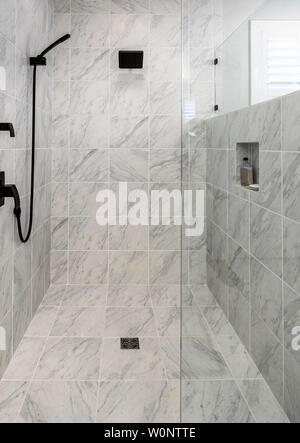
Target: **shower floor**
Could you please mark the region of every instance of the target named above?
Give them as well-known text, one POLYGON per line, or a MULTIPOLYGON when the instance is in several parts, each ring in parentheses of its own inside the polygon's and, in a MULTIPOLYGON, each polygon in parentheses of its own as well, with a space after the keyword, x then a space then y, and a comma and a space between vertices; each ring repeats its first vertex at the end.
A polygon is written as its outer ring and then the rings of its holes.
POLYGON ((120 422, 169 423, 180 423, 180 403, 183 422, 209 423, 224 422, 248 423, 263 422, 288 422, 287 418, 210 292, 205 286, 184 287, 184 305, 182 309, 182 362, 180 362, 180 292, 178 287, 155 287, 150 290, 139 287, 102 287, 52 286, 46 295, 0 384, 0 422, 51 423, 59 422, 116 423, 120 422), (120 337, 140 337, 140 350, 120 350, 120 337), (180 374, 182 380, 180 401, 180 374))

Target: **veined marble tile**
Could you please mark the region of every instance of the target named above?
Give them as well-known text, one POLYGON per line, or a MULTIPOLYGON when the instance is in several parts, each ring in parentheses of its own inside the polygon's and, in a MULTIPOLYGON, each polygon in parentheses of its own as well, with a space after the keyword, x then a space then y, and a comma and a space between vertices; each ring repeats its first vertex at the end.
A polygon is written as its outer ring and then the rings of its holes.
POLYGON ((55 119, 53 120, 51 128, 50 137, 51 146, 52 148, 65 149, 68 147, 69 143, 69 119, 68 115, 62 115, 64 116, 59 116, 55 119))
POLYGON ((106 316, 105 337, 153 337, 157 336, 154 320, 153 310, 150 308, 108 308, 106 312, 106 316))
POLYGON ((251 239, 251 253, 271 270, 280 277, 282 276, 282 221, 281 217, 261 208, 251 205, 251 233, 250 231, 251 239))
MULTIPOLYGON (((212 83, 213 81, 214 72, 213 65, 212 61, 214 57, 213 52, 211 48, 206 48, 202 49, 198 47, 195 48, 191 47, 190 50, 190 60, 189 64, 186 68, 189 72, 189 77, 193 83, 197 82, 203 84, 204 81, 208 83, 212 83)), ((226 144, 225 144, 219 148, 227 148, 226 144)), ((209 146, 209 148, 215 148, 219 146, 209 146)), ((225 115, 223 121, 226 120, 225 115)), ((219 126, 218 123, 214 125, 219 126)))
POLYGON ((74 182, 104 182, 108 181, 108 150, 97 150, 99 149, 89 150, 73 149, 69 151, 69 181, 74 182))
POLYGON ((150 3, 150 7, 151 13, 159 15, 180 14, 181 14, 181 1, 179 0, 151 0, 150 3))
POLYGON ((46 338, 39 338, 25 337, 20 344, 11 362, 2 379, 3 380, 30 380, 32 377, 37 364, 42 352, 45 342, 46 338))
POLYGON ((109 127, 109 123, 108 116, 100 115, 96 116, 92 116, 87 115, 83 116, 78 116, 74 115, 71 119, 70 124, 70 137, 71 147, 75 149, 103 149, 108 147, 109 127))
POLYGON ((74 251, 87 250, 107 250, 108 242, 108 226, 99 226, 97 223, 96 218, 92 217, 71 217, 69 220, 69 249, 74 251))
POLYGON ((114 14, 137 14, 135 13, 141 14, 145 13, 145 14, 149 13, 149 0, 112 0, 111 5, 111 12, 114 14))
POLYGON ((51 243, 52 249, 57 250, 67 250, 68 248, 68 218, 52 217, 51 220, 51 243))
POLYGON ((28 387, 28 383, 23 381, 18 382, 12 381, 2 381, 0 384, 0 420, 7 420, 14 419, 17 415, 20 408, 24 400, 28 387))
POLYGON ((150 235, 149 242, 150 242, 149 246, 150 250, 170 251, 174 250, 179 251, 181 248, 181 226, 176 226, 172 225, 168 226, 158 225, 160 226, 150 226, 150 230, 149 235, 150 235))
POLYGON ((149 110, 148 102, 149 100, 148 83, 142 80, 140 81, 133 81, 129 82, 123 81, 114 81, 111 83, 110 102, 110 109, 111 115, 116 116, 128 116, 144 115, 148 114, 149 110))
POLYGON ((70 197, 70 216, 89 217, 87 216, 95 217, 98 209, 100 205, 96 202, 96 198, 99 192, 104 190, 108 188, 108 184, 92 183, 70 183, 69 187, 70 197))
POLYGON ((183 415, 182 420, 185 423, 254 423, 254 420, 245 401, 242 396, 234 381, 184 381, 182 387, 182 411, 183 415))
POLYGON ((249 234, 250 230, 249 209, 249 204, 245 201, 236 197, 229 195, 229 232, 230 236, 240 244, 247 251, 249 251, 249 234))
POLYGON ((180 366, 181 362, 180 345, 180 337, 160 337, 160 341, 163 359, 166 370, 168 380, 176 380, 181 379, 181 373, 180 366))
POLYGON ((84 13, 88 14, 107 13, 109 12, 109 0, 71 0, 71 12, 74 14, 79 14, 84 13))
POLYGON ((253 359, 261 373, 272 390, 278 401, 282 404, 283 400, 283 348, 281 344, 265 325, 265 323, 252 311, 251 328, 251 354, 253 359))
POLYGON ((211 337, 207 336, 206 337, 192 338, 182 338, 182 361, 181 365, 182 377, 185 379, 194 379, 211 380, 232 379, 232 376, 220 352, 216 342, 211 337))
POLYGON ((98 420, 105 419, 105 421, 114 419, 131 420, 137 420, 144 423, 152 423, 158 420, 164 420, 172 418, 172 404, 169 389, 166 381, 137 381, 133 382, 102 382, 100 385, 98 409, 98 420))
POLYGON ((54 13, 59 14, 67 14, 71 12, 71 0, 53 0, 53 7, 54 13))
POLYGON ((72 81, 70 89, 70 113, 78 115, 87 115, 85 114, 93 115, 106 114, 108 113, 109 97, 109 83, 106 81, 72 81))
POLYGON ((52 306, 41 306, 38 310, 33 319, 26 332, 26 337, 46 337, 48 336, 53 325, 58 312, 58 307, 52 306))
POLYGON ((53 55, 53 77, 55 81, 65 81, 69 78, 69 74, 71 66, 71 51, 69 48, 59 47, 61 48, 56 48, 56 50, 54 54, 53 55))
POLYGON ((98 383, 94 382, 48 382, 33 382, 30 387, 29 391, 20 414, 20 418, 27 422, 53 422, 61 420, 65 417, 65 422, 93 422, 95 415, 95 408, 97 400, 97 393, 98 383))
POLYGON ((243 295, 245 299, 249 300, 250 292, 250 257, 248 253, 241 247, 236 243, 229 238, 228 277, 229 290, 231 294, 234 293, 243 295))
POLYGON ((181 331, 183 337, 200 337, 209 340, 211 335, 203 316, 200 311, 194 308, 187 308, 183 307, 181 312, 182 318, 182 333, 181 331))
POLYGON ((135 15, 115 14, 111 16, 111 45, 114 47, 121 47, 128 48, 136 47, 147 46, 149 41, 149 15, 135 15))
POLYGON ((300 133, 299 112, 300 114, 299 101, 299 92, 288 95, 282 98, 282 149, 289 151, 300 151, 300 144, 299 139, 300 133))
POLYGON ((50 335, 54 337, 100 337, 103 335, 104 327, 105 310, 103 307, 99 308, 91 307, 92 308, 74 307, 61 307, 57 316, 50 335))
POLYGON ((35 380, 98 380, 99 373, 100 357, 102 345, 102 340, 94 338, 93 339, 81 338, 49 338, 47 342, 45 350, 39 362, 35 375, 35 380))
MULTIPOLYGON (((6 335, 6 351, 1 351, 0 370, 0 379, 7 368, 10 362, 13 355, 13 351, 20 341, 22 337, 22 332, 24 335, 24 327, 23 323, 22 318, 18 319, 20 322, 21 334, 15 326, 15 330, 13 330, 14 320, 17 316, 16 313, 11 310, 6 315, 1 321, 1 327, 5 329, 6 335), (18 339, 18 343, 14 344, 14 337, 17 343, 18 339), (13 334, 17 335, 16 339, 13 334)), ((27 313, 24 308, 25 316, 27 316, 27 313)), ((23 294, 24 297, 27 294, 23 294)))
POLYGON ((300 297, 288 287, 284 284, 284 344, 286 349, 292 358, 300 365, 300 357, 299 352, 295 351, 292 346, 295 339, 293 332, 294 328, 300 325, 300 297))
POLYGON ((144 251, 148 250, 148 226, 133 226, 128 225, 124 226, 109 226, 109 240, 110 250, 127 250, 144 251))
POLYGON ((155 308, 155 315, 158 332, 159 336, 168 337, 179 337, 181 333, 181 312, 179 308, 155 308))
POLYGON ((164 251, 158 252, 150 251, 150 285, 160 285, 164 284, 169 285, 176 284, 180 284, 180 268, 181 256, 180 252, 162 252, 164 251))
POLYGON ((288 283, 299 295, 300 293, 300 255, 299 251, 300 243, 300 226, 299 224, 287 219, 284 219, 283 248, 283 277, 284 281, 288 283))
POLYGON ((61 305, 61 306, 66 307, 106 307, 107 290, 107 286, 88 286, 72 285, 68 285, 65 290, 61 305))
POLYGON ((161 46, 176 47, 180 47, 181 43, 181 15, 165 15, 167 16, 159 15, 154 15, 151 17, 150 34, 150 42, 151 46, 161 46))
POLYGON ((132 286, 109 286, 108 292, 107 307, 137 307, 139 308, 144 307, 150 307, 151 303, 149 291, 148 286, 132 286))
POLYGON ((150 124, 150 144, 151 148, 159 149, 162 148, 181 148, 181 118, 178 116, 152 116, 150 124))
POLYGON ((299 359, 297 362, 292 354, 285 349, 284 358, 285 365, 284 368, 284 406, 291 421, 299 424, 300 418, 300 413, 299 402, 300 394, 299 371, 299 359))
POLYGON ((99 81, 108 80, 109 72, 109 51, 106 49, 83 48, 85 49, 77 48, 72 50, 71 57, 72 61, 71 70, 71 80, 94 80, 99 81))
POLYGON ((221 352, 234 378, 239 379, 253 379, 262 378, 258 369, 243 345, 235 334, 231 336, 218 336, 217 341, 220 347, 221 352))
POLYGON ((13 300, 12 287, 12 277, 13 273, 12 266, 12 260, 8 259, 2 264, 0 264, 0 273, 1 277, 0 282, 0 319, 4 318, 8 312, 12 307, 13 300))
POLYGON ((15 39, 16 37, 15 33, 16 29, 15 28, 16 10, 16 6, 15 2, 8 2, 4 0, 1 0, 0 3, 0 26, 2 34, 8 39, 12 42, 15 43, 15 39))
POLYGON ((194 149, 189 151, 189 178, 191 182, 201 183, 202 182, 206 182, 206 151, 204 150, 198 149, 194 149))
POLYGON ((300 183, 300 155, 296 153, 284 153, 283 156, 283 214, 288 217, 300 223, 299 198, 299 194, 294 190, 299 189, 300 183))
POLYGON ((67 217, 67 205, 68 197, 67 199, 68 192, 68 188, 67 183, 59 183, 61 184, 54 183, 52 186, 52 194, 51 213, 52 217, 67 217))
MULTIPOLYGON (((181 81, 182 74, 181 57, 181 47, 152 47, 150 51, 150 61, 149 65, 150 79, 153 82, 172 82, 177 83, 181 81)), ((179 126, 181 127, 181 123, 179 126)))
POLYGON ((169 286, 151 286, 151 296, 152 302, 154 307, 158 308, 173 307, 180 307, 181 301, 181 285, 173 285, 169 286))
POLYGON ((192 285, 191 288, 193 294, 196 302, 200 307, 207 306, 218 306, 217 302, 213 295, 207 286, 203 285, 192 285))
POLYGON ((5 76, 5 84, 2 84, 1 91, 11 96, 15 96, 15 55, 15 46, 9 41, 1 35, 0 38, 0 47, 1 67, 5 76))
POLYGON ((67 282, 67 277, 68 263, 67 252, 63 251, 51 251, 51 283, 54 284, 66 284, 67 282))
POLYGON ((148 138, 148 117, 111 117, 110 126, 110 148, 123 148, 130 149, 141 148, 145 149, 149 147, 148 138))
POLYGON ((290 423, 286 415, 277 401, 273 395, 270 389, 264 380, 245 380, 238 382, 238 386, 245 397, 248 404, 254 416, 256 423, 290 423))
POLYGON ((169 183, 181 182, 181 161, 182 163, 181 151, 178 149, 159 149, 150 151, 150 173, 152 182, 169 183))
POLYGON ((148 253, 144 252, 134 251, 130 252, 118 251, 111 251, 109 259, 109 280, 110 284, 115 285, 129 285, 133 284, 142 285, 148 284, 148 253))
POLYGON ((181 109, 181 91, 180 82, 174 83, 168 80, 169 81, 160 81, 150 82, 150 110, 152 114, 165 115, 169 114, 174 115, 180 115, 181 109))
POLYGON ((51 285, 46 293, 44 298, 41 303, 41 306, 52 306, 56 307, 60 306, 64 293, 66 286, 64 285, 51 285))
POLYGON ((108 256, 107 252, 99 252, 69 252, 69 275, 70 283, 84 285, 99 285, 107 283, 108 273, 108 256))
POLYGON ((235 334, 235 332, 233 328, 227 319, 224 313, 221 308, 216 306, 217 307, 204 307, 201 309, 204 316, 209 326, 212 330, 213 334, 217 337, 222 336, 231 336, 235 334))
POLYGON ((158 339, 154 338, 144 338, 140 339, 140 350, 135 350, 125 351, 120 349, 120 338, 105 338, 103 345, 103 359, 101 369, 101 381, 118 380, 165 380, 165 374, 160 352, 160 347, 158 339))
POLYGON ((213 149, 208 151, 207 168, 208 182, 222 189, 226 190, 228 186, 228 171, 227 167, 228 163, 229 151, 226 149, 213 149))
POLYGON ((87 15, 72 15, 71 32, 72 37, 71 44, 73 48, 88 47, 97 47, 97 48, 109 46, 109 15, 93 14, 87 15))
POLYGON ((281 342, 283 340, 282 319, 283 298, 282 291, 282 281, 253 258, 251 261, 251 306, 261 318, 269 327, 281 342))
POLYGON ((213 4, 210 2, 200 2, 193 0, 192 1, 189 8, 189 38, 190 46, 199 47, 211 47, 213 40, 214 23, 213 8, 213 4))
POLYGON ((195 104, 195 113, 199 115, 209 115, 213 116, 214 106, 214 82, 208 83, 207 81, 203 82, 200 82, 196 80, 191 83, 191 96, 195 104))
POLYGON ((110 150, 110 177, 111 181, 122 182, 148 182, 148 168, 149 164, 148 157, 149 159, 148 151, 143 150, 139 149, 135 150, 127 149, 126 150, 120 149, 110 150))

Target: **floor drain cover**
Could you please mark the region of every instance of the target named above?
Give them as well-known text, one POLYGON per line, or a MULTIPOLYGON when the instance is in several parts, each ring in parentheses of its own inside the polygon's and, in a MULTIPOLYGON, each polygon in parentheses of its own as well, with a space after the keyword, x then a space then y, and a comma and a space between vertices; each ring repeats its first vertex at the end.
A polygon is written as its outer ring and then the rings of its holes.
POLYGON ((121 338, 121 350, 138 350, 140 349, 139 338, 121 338))

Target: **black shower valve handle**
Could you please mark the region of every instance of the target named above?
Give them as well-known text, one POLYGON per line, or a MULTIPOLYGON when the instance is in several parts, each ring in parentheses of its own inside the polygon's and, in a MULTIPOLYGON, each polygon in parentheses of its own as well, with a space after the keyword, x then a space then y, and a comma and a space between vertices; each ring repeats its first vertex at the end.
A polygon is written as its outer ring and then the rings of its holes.
POLYGON ((1 172, 0 189, 0 203, 1 201, 0 207, 4 204, 6 198, 13 198, 15 206, 14 211, 14 215, 15 213, 16 217, 20 217, 21 215, 21 209, 20 196, 17 188, 15 184, 5 184, 5 176, 4 172, 1 172))
POLYGON ((15 132, 14 127, 12 123, 0 123, 0 130, 1 132, 5 132, 6 131, 10 133, 10 137, 13 138, 15 138, 15 132))

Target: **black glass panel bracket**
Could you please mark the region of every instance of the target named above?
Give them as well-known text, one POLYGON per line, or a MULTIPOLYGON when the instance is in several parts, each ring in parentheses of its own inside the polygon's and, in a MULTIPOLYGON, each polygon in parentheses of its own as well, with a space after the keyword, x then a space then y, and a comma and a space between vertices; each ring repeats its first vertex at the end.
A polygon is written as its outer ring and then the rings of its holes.
POLYGON ((10 133, 10 137, 13 138, 15 137, 15 132, 14 127, 12 123, 0 123, 0 131, 3 132, 8 132, 10 133))
POLYGON ((119 51, 119 68, 122 69, 143 69, 144 53, 143 51, 119 51))

